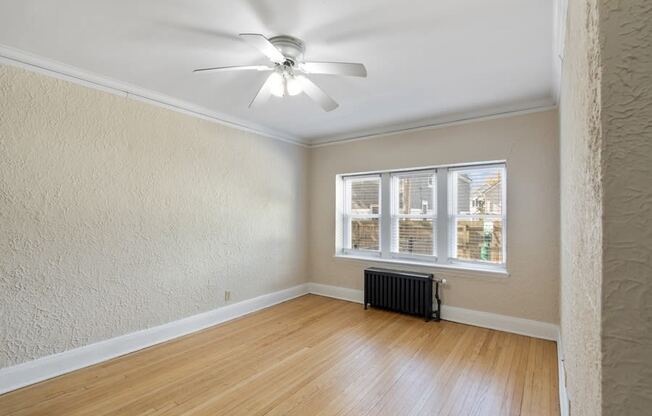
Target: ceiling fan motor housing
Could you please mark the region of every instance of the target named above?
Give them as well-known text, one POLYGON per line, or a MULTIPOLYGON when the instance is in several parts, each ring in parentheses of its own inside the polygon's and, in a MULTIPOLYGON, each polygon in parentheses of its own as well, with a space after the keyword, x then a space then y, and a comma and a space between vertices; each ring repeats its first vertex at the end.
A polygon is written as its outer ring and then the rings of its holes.
POLYGON ((271 37, 269 40, 286 58, 293 65, 298 62, 304 61, 303 60, 305 49, 305 45, 303 41, 294 37, 285 35, 271 37))

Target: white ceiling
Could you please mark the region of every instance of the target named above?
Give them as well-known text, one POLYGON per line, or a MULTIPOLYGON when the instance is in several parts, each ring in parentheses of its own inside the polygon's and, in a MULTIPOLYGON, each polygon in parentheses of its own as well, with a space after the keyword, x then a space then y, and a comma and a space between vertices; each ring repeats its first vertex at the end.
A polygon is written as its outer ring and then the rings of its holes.
POLYGON ((311 143, 337 138, 354 137, 476 115, 484 115, 549 105, 553 102, 553 6, 551 0, 239 0, 76 0, 54 1, 30 0, 0 0, 0 44, 12 48, 173 98, 258 130, 311 143), (312 79, 341 104, 338 109, 327 114, 303 94, 297 97, 273 98, 266 104, 251 111, 247 106, 266 76, 257 72, 192 74, 197 67, 266 63, 266 58, 236 36, 242 32, 261 33, 269 37, 285 33, 305 40, 307 60, 364 62, 368 70, 368 79, 314 75, 312 79))

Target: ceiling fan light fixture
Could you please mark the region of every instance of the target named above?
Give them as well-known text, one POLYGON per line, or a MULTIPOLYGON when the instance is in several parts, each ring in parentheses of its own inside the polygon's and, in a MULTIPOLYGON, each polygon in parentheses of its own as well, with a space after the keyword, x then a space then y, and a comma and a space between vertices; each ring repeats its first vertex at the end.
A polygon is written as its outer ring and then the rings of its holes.
POLYGON ((298 78, 300 77, 285 71, 279 71, 270 75, 271 89, 271 94, 278 97, 291 96, 295 96, 299 94, 303 91, 302 85, 298 78))
POLYGON ((302 85, 298 78, 302 77, 300 76, 291 75, 287 77, 286 82, 286 87, 288 95, 293 96, 295 96, 299 94, 303 91, 302 85))
POLYGON ((286 87, 285 84, 285 79, 283 75, 278 72, 275 72, 270 75, 271 89, 271 94, 278 97, 282 97, 285 96, 286 87))
POLYGON ((273 65, 222 66, 196 69, 192 72, 199 73, 210 71, 270 71, 271 73, 259 89, 253 100, 249 104, 249 108, 253 108, 267 101, 272 95, 277 97, 294 96, 304 93, 325 111, 332 111, 338 108, 338 103, 310 79, 309 75, 316 74, 362 77, 367 77, 367 72, 365 66, 359 63, 339 62, 307 62, 303 60, 305 45, 301 40, 290 36, 276 36, 268 39, 263 34, 249 33, 241 33, 240 37, 267 57, 273 65))

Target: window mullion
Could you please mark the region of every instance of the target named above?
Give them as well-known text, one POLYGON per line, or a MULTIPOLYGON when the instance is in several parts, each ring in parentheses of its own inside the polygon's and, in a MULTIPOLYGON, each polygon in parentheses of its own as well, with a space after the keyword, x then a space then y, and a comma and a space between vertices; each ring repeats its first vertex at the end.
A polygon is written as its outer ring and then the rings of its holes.
POLYGON ((342 249, 352 249, 351 238, 351 218, 350 214, 351 200, 351 185, 349 181, 344 180, 342 190, 343 190, 342 207, 341 206, 343 223, 342 224, 342 249))
POLYGON ((447 264, 450 256, 449 249, 449 232, 450 228, 449 223, 448 192, 448 168, 438 168, 436 175, 436 198, 437 208, 436 215, 437 219, 436 224, 436 251, 437 263, 442 264, 447 264))
POLYGON ((346 213, 344 213, 342 217, 343 221, 342 228, 342 249, 351 249, 351 216, 346 213))
POLYGON ((381 175, 381 201, 380 224, 380 238, 381 242, 380 246, 382 258, 391 258, 392 234, 392 213, 391 176, 388 172, 381 175))

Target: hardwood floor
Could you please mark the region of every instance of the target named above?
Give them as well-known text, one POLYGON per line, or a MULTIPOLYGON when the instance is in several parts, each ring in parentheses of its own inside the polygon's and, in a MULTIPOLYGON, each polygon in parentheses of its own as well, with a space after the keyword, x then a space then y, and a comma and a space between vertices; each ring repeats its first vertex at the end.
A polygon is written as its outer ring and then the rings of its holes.
POLYGON ((308 295, 206 330, 0 396, 0 415, 393 415, 559 415, 556 346, 553 342, 444 321, 425 323, 422 319, 376 310, 363 310, 361 305, 312 295, 308 295))

